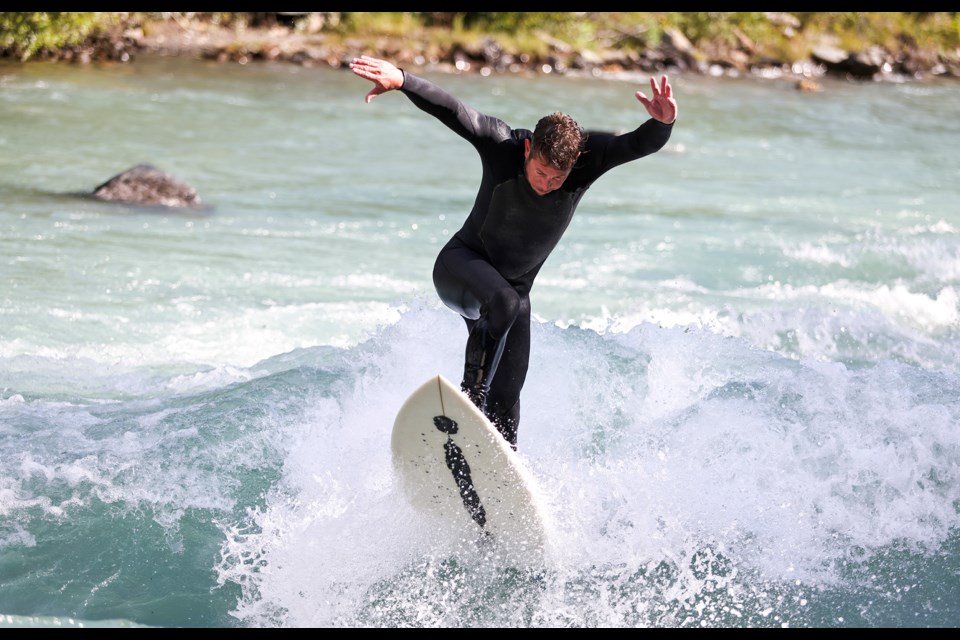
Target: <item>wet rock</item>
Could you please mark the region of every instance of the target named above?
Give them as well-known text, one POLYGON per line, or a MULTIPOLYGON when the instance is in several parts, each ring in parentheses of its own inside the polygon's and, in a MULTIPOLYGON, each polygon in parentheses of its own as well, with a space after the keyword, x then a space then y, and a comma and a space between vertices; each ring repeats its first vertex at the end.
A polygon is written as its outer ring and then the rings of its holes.
POLYGON ((888 72, 892 67, 892 58, 881 48, 877 46, 872 46, 866 50, 852 55, 845 63, 845 69, 847 73, 857 78, 867 79, 872 78, 878 74, 884 72, 888 72))
POLYGON ((103 200, 148 205, 157 205, 178 208, 205 208, 195 189, 167 173, 150 164, 139 164, 111 178, 93 191, 93 196, 103 200))
POLYGON ((834 46, 818 46, 812 50, 812 57, 814 61, 826 65, 838 65, 842 63, 849 57, 849 53, 845 50, 834 46))

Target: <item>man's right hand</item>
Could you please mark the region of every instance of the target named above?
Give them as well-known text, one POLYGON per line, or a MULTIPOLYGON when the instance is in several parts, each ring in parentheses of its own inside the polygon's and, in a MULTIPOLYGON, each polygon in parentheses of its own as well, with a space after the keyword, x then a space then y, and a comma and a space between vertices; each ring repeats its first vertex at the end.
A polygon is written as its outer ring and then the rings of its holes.
POLYGON ((400 89, 403 85, 404 79, 403 72, 390 62, 364 55, 351 61, 349 67, 355 75, 372 81, 375 85, 365 97, 365 102, 369 103, 378 95, 391 90, 400 89))

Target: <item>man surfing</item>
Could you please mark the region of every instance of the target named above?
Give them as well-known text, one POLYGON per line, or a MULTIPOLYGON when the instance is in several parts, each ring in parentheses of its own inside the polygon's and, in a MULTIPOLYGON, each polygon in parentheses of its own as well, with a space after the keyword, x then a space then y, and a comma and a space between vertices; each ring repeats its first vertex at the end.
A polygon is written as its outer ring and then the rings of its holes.
POLYGON ((461 388, 516 450, 521 392, 528 369, 530 349, 530 290, 539 271, 568 226, 583 195, 598 178, 612 168, 660 151, 668 140, 679 111, 667 75, 650 79, 651 99, 638 90, 634 95, 651 117, 631 132, 620 134, 598 131, 585 132, 573 118, 559 111, 539 119, 533 131, 513 128, 498 118, 477 111, 429 81, 376 57, 364 56, 351 60, 351 72, 375 84, 365 97, 366 104, 385 92, 399 90, 422 110, 436 118, 473 146, 481 158, 482 180, 473 207, 462 226, 441 249, 434 266, 433 281, 441 300, 464 318, 468 331, 461 388))

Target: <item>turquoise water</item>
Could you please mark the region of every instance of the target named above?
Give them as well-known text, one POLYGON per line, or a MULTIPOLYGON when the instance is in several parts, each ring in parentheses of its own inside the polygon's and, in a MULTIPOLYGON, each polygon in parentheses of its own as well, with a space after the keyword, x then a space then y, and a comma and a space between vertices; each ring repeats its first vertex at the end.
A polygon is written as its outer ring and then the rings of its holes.
MULTIPOLYGON (((467 626, 950 627, 960 624, 960 337, 960 84, 857 84, 826 80, 821 93, 800 93, 785 81, 673 76, 681 116, 664 151, 609 173, 592 189, 533 289, 533 350, 518 449, 545 495, 551 517, 550 561, 535 571, 516 569, 468 548, 456 549, 405 504, 389 461, 389 434, 395 412, 410 391, 437 372, 457 380, 465 334, 462 321, 436 301, 430 277, 434 255, 470 210, 480 165, 472 149, 397 93, 363 104, 368 85, 345 71, 278 65, 229 65, 173 59, 141 59, 130 65, 0 65, 0 518, 0 626, 467 626), (176 212, 99 202, 79 195, 140 161, 152 163, 196 187, 209 212, 176 212)), ((473 106, 527 128, 545 113, 562 108, 589 128, 630 129, 646 117, 632 92, 649 88, 645 76, 600 78, 430 75, 473 106)))

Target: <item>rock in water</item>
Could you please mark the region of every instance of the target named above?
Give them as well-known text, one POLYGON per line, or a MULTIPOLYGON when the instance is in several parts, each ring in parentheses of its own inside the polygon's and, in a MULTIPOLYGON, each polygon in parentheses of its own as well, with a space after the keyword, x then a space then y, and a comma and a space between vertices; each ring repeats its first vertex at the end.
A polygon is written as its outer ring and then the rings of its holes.
POLYGON ((169 174, 149 164, 139 164, 113 177, 95 189, 92 195, 103 200, 149 205, 158 205, 181 208, 200 208, 204 207, 195 189, 185 184, 169 174))

